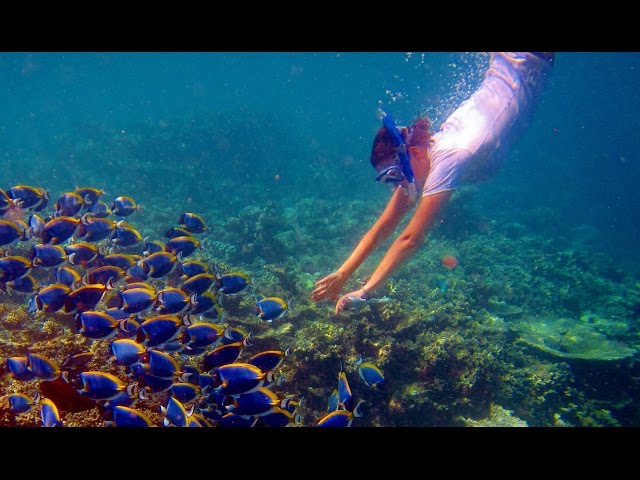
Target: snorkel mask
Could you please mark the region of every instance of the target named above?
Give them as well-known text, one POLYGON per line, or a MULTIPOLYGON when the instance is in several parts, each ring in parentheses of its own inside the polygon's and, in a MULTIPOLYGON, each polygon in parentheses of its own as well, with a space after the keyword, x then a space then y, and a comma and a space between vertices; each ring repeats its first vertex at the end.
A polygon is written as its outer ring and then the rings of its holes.
POLYGON ((390 114, 383 113, 382 121, 385 128, 392 138, 393 145, 396 150, 395 164, 386 168, 376 176, 375 181, 393 185, 398 185, 401 187, 412 203, 416 201, 417 197, 417 192, 414 175, 412 170, 406 145, 390 114), (407 183, 406 188, 402 184, 405 179, 407 183))

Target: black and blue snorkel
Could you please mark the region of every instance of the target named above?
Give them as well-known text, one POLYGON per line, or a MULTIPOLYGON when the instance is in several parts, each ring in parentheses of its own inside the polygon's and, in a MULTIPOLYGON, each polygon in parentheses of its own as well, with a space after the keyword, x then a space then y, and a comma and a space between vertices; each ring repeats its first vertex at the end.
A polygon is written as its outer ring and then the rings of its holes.
POLYGON ((396 164, 386 168, 376 176, 376 181, 390 184, 399 185, 406 180, 407 184, 406 188, 401 187, 409 197, 411 202, 415 202, 417 198, 417 192, 414 175, 411 167, 409 155, 406 145, 391 116, 383 112, 382 122, 385 128, 391 137, 394 146, 396 150, 396 164))

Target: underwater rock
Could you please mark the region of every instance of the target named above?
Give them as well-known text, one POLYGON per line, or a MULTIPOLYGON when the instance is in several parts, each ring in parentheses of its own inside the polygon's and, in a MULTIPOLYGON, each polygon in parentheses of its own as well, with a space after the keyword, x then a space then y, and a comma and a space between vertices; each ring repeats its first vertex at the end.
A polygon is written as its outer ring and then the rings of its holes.
POLYGON ((528 427, 527 422, 513 415, 513 411, 505 409, 497 404, 491 403, 488 417, 480 420, 475 420, 468 418, 460 418, 461 421, 464 422, 465 426, 472 427, 528 427))
POLYGON ((628 347, 621 343, 610 339, 591 325, 582 321, 569 318, 526 317, 512 326, 520 335, 519 340, 533 347, 538 350, 556 357, 566 359, 592 361, 618 361, 631 356, 636 353, 635 349, 628 347))

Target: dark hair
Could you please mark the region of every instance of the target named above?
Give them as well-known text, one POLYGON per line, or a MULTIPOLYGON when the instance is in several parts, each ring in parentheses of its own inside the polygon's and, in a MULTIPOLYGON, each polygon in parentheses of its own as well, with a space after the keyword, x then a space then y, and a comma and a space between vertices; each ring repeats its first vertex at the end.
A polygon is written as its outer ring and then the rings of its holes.
MULTIPOLYGON (((396 154, 396 149, 391 134, 387 131, 386 127, 381 127, 378 131, 374 139, 370 159, 372 166, 377 169, 379 162, 396 154)), ((409 136, 408 147, 419 145, 426 145, 430 137, 429 129, 431 124, 429 120, 425 117, 418 117, 408 130, 409 136)))
POLYGON ((393 156, 396 152, 396 148, 394 145, 393 139, 391 135, 385 127, 381 127, 374 138, 370 160, 373 167, 377 168, 378 163, 384 159, 393 156))

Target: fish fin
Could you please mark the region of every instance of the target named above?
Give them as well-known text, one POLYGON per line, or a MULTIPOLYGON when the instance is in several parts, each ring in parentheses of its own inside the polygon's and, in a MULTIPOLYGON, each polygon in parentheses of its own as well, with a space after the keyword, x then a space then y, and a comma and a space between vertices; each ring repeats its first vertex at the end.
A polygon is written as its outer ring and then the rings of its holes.
POLYGON ((109 277, 105 285, 107 290, 112 290, 116 288, 116 285, 113 279, 115 277, 109 277))
POLYGON ((146 393, 147 393, 148 387, 144 386, 146 387, 144 387, 138 391, 137 396, 140 400, 148 400, 149 398, 146 393))
POLYGON ((362 399, 360 399, 354 408, 352 412, 354 417, 359 418, 363 416, 362 412, 359 409, 360 406, 364 403, 366 403, 366 401, 362 399))
POLYGON ((135 394, 137 390, 137 385, 135 384, 131 384, 127 385, 125 390, 126 392, 130 397, 135 396, 135 394))

